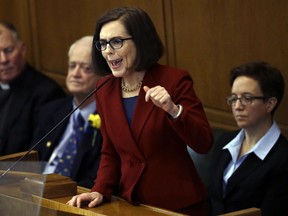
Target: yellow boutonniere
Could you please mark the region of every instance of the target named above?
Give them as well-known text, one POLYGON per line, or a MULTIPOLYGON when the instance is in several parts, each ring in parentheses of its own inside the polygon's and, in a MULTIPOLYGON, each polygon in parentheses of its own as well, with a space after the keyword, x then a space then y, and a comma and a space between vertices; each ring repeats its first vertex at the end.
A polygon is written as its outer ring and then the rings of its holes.
POLYGON ((91 126, 97 129, 99 129, 101 126, 101 120, 99 114, 90 114, 88 118, 88 122, 89 122, 91 126))

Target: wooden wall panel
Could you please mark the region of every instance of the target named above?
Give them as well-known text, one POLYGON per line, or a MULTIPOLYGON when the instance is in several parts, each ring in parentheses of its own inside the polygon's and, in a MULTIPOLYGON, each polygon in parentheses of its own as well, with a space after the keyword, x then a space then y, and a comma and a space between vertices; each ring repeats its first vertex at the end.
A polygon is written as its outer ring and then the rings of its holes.
MULTIPOLYGON (((35 10, 36 30, 38 40, 39 60, 39 67, 43 70, 50 73, 51 76, 54 73, 58 75, 62 74, 63 79, 66 73, 67 61, 67 52, 69 45, 77 39, 85 35, 93 35, 96 21, 106 10, 123 5, 135 5, 144 8, 149 13, 151 13, 160 33, 163 39, 164 37, 162 1, 158 0, 153 2, 153 6, 148 0, 135 1, 121 0, 117 1, 109 0, 62 0, 61 1, 55 0, 34 0, 33 3, 35 10)), ((64 78, 62 82, 64 86, 64 78)))
MULTIPOLYGON (((226 106, 225 98, 230 92, 230 87, 228 84, 228 75, 231 68, 250 61, 259 60, 267 61, 281 69, 284 75, 287 86, 288 84, 288 66, 287 62, 288 52, 288 45, 287 41, 288 35, 288 2, 284 0, 279 1, 267 0, 239 0, 235 1, 227 0, 218 1, 202 0, 187 1, 172 1, 172 14, 174 23, 175 55, 175 64, 179 67, 188 69, 195 82, 195 88, 198 95, 204 103, 209 120, 213 119, 212 123, 215 125, 229 125, 233 128, 235 124, 230 111, 230 107, 226 106)), ((286 94, 276 117, 287 135, 288 116, 287 114, 288 100, 288 95, 286 94)))
POLYGON ((27 60, 30 62, 34 63, 35 57, 36 56, 32 53, 30 48, 33 46, 33 42, 31 36, 31 19, 29 11, 29 4, 28 0, 0 0, 0 19, 6 21, 8 21, 14 24, 18 31, 20 36, 25 43, 28 49, 27 50, 27 60))
MULTIPOLYGON (((288 86, 288 45, 287 41, 288 35, 288 0, 224 0, 220 1, 198 0, 84 0, 0 0, 0 19, 5 19, 14 22, 28 48, 28 54, 27 59, 39 69, 56 80, 64 87, 67 67, 67 53, 69 45, 74 41, 84 35, 93 34, 96 21, 106 10, 119 6, 130 5, 141 7, 151 16, 166 47, 166 53, 160 62, 188 70, 194 81, 197 94, 203 103, 209 120, 212 126, 230 129, 237 128, 229 107, 226 105, 225 98, 230 92, 230 87, 228 83, 228 74, 231 68, 246 62, 256 60, 264 60, 276 66, 282 71, 288 86)), ((288 101, 287 93, 275 118, 288 137, 288 117, 287 113, 288 101)))

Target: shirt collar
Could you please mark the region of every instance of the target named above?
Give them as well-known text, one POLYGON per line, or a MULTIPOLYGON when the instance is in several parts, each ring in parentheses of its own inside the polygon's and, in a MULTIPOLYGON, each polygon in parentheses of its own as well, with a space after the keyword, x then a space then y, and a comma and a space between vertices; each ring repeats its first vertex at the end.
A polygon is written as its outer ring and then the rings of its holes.
POLYGON ((1 83, 0 81, 0 88, 3 90, 9 90, 10 89, 10 85, 7 83, 1 83))
MULTIPOLYGON (((96 111, 96 101, 93 101, 83 108, 80 109, 80 108, 76 110, 73 114, 75 117, 78 116, 78 115, 80 112, 85 121, 85 125, 89 124, 88 123, 88 118, 90 114, 94 114, 96 111)), ((73 109, 75 109, 77 107, 75 103, 75 100, 73 100, 73 109)))
MULTIPOLYGON (((272 125, 268 131, 255 145, 250 151, 245 154, 255 153, 261 160, 264 160, 267 155, 275 144, 279 137, 281 133, 281 132, 276 122, 274 121, 272 125)), ((238 158, 239 152, 245 135, 244 133, 244 129, 242 129, 233 140, 232 140, 226 145, 221 149, 228 149, 231 155, 233 161, 236 162, 238 158)))

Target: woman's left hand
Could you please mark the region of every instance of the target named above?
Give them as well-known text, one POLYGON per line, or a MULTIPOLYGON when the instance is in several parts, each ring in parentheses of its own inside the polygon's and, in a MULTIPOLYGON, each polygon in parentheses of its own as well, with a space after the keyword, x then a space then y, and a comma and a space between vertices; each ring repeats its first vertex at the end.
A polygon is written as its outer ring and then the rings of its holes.
POLYGON ((170 114, 172 117, 177 115, 178 111, 179 111, 177 106, 171 99, 170 95, 165 88, 161 86, 157 86, 150 88, 148 86, 144 86, 143 88, 146 93, 145 97, 145 101, 148 102, 150 98, 152 102, 157 106, 170 114))

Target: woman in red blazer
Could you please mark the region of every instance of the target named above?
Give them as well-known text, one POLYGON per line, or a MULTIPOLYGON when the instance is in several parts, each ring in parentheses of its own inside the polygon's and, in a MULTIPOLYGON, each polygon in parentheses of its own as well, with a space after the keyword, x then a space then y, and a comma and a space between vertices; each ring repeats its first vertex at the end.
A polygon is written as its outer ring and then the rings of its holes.
POLYGON ((119 196, 134 204, 141 203, 190 214, 199 215, 205 215, 207 194, 203 184, 187 151, 187 145, 199 153, 207 153, 212 145, 212 133, 201 103, 193 89, 193 82, 188 72, 156 64, 163 53, 163 45, 149 16, 142 9, 131 7, 121 7, 108 12, 98 20, 94 37, 95 46, 93 52, 93 58, 97 73, 109 75, 103 80, 110 79, 96 94, 97 108, 102 120, 101 131, 103 138, 102 156, 96 180, 92 192, 73 197, 68 203, 69 205, 80 206, 83 201, 89 202, 88 206, 93 207, 100 204, 111 197, 114 188, 117 187, 119 196))

